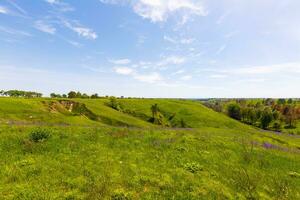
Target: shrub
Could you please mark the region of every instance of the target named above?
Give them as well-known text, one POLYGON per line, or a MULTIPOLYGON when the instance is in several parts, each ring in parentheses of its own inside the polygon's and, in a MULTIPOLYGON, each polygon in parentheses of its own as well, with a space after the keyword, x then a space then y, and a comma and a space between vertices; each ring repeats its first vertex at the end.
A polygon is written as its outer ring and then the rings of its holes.
POLYGON ((50 136, 50 131, 46 129, 36 129, 34 130, 30 133, 29 138, 32 142, 41 142, 47 140, 50 136))
POLYGON ((192 173, 197 173, 198 171, 202 171, 203 169, 203 167, 197 163, 193 162, 191 163, 186 163, 184 166, 184 168, 188 171, 192 173))
POLYGON ((237 120, 241 120, 241 110, 240 106, 236 103, 230 103, 227 107, 227 112, 230 117, 237 120))
POLYGON ((111 200, 130 200, 131 198, 126 194, 122 192, 118 192, 116 193, 111 196, 111 200))

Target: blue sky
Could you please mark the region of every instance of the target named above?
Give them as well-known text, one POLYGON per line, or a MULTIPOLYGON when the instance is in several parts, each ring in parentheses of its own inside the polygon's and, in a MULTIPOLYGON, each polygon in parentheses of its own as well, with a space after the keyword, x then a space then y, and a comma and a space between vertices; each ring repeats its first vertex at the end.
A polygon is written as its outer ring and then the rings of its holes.
POLYGON ((151 97, 185 97, 189 98, 212 97, 299 97, 300 79, 300 1, 295 0, 178 0, 28 0, 0 0, 0 89, 19 89, 40 91, 46 95, 52 92, 64 93, 73 90, 104 95, 151 97))

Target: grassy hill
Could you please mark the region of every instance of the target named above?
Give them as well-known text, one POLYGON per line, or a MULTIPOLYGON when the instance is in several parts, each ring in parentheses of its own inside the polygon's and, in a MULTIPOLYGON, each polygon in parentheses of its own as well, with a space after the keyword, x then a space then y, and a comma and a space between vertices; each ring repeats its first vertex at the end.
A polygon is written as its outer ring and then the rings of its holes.
POLYGON ((165 199, 300 199, 300 137, 264 131, 247 126, 203 106, 198 102, 186 100, 151 99, 118 99, 123 111, 118 111, 107 106, 108 99, 89 100, 83 99, 62 100, 54 99, 28 99, 0 98, 0 199, 165 199), (173 127, 164 127, 152 124, 149 120, 152 115, 150 107, 156 103, 167 120, 172 116, 173 127), (188 128, 180 128, 176 126, 178 121, 184 119, 188 128))

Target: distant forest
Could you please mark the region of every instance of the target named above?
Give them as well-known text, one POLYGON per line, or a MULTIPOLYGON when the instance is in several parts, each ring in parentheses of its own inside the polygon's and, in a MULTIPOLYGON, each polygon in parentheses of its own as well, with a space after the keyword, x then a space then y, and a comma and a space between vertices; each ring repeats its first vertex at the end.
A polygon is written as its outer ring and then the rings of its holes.
POLYGON ((230 117, 234 119, 238 120, 244 123, 248 124, 268 130, 279 131, 283 129, 294 129, 297 127, 297 123, 300 118, 300 103, 299 99, 273 99, 269 98, 267 99, 212 99, 204 101, 204 105, 218 112, 224 113, 230 117))

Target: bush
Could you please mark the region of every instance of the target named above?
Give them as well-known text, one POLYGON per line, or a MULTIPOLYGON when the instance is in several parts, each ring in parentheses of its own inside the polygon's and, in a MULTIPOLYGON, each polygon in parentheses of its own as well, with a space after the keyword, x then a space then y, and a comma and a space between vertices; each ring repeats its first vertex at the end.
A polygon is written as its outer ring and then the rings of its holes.
POLYGON ((130 200, 131 199, 129 195, 128 194, 121 191, 119 191, 115 192, 111 197, 111 200, 130 200))
POLYGON ((41 142, 47 140, 50 136, 50 131, 46 129, 38 129, 34 130, 30 133, 29 138, 32 142, 41 142))
POLYGON ((188 171, 192 173, 197 173, 198 171, 202 171, 203 169, 203 167, 197 163, 193 162, 191 163, 186 163, 184 166, 184 168, 188 171))
POLYGON ((230 103, 227 107, 227 112, 229 117, 230 117, 237 120, 241 120, 241 110, 240 106, 236 103, 230 103))

